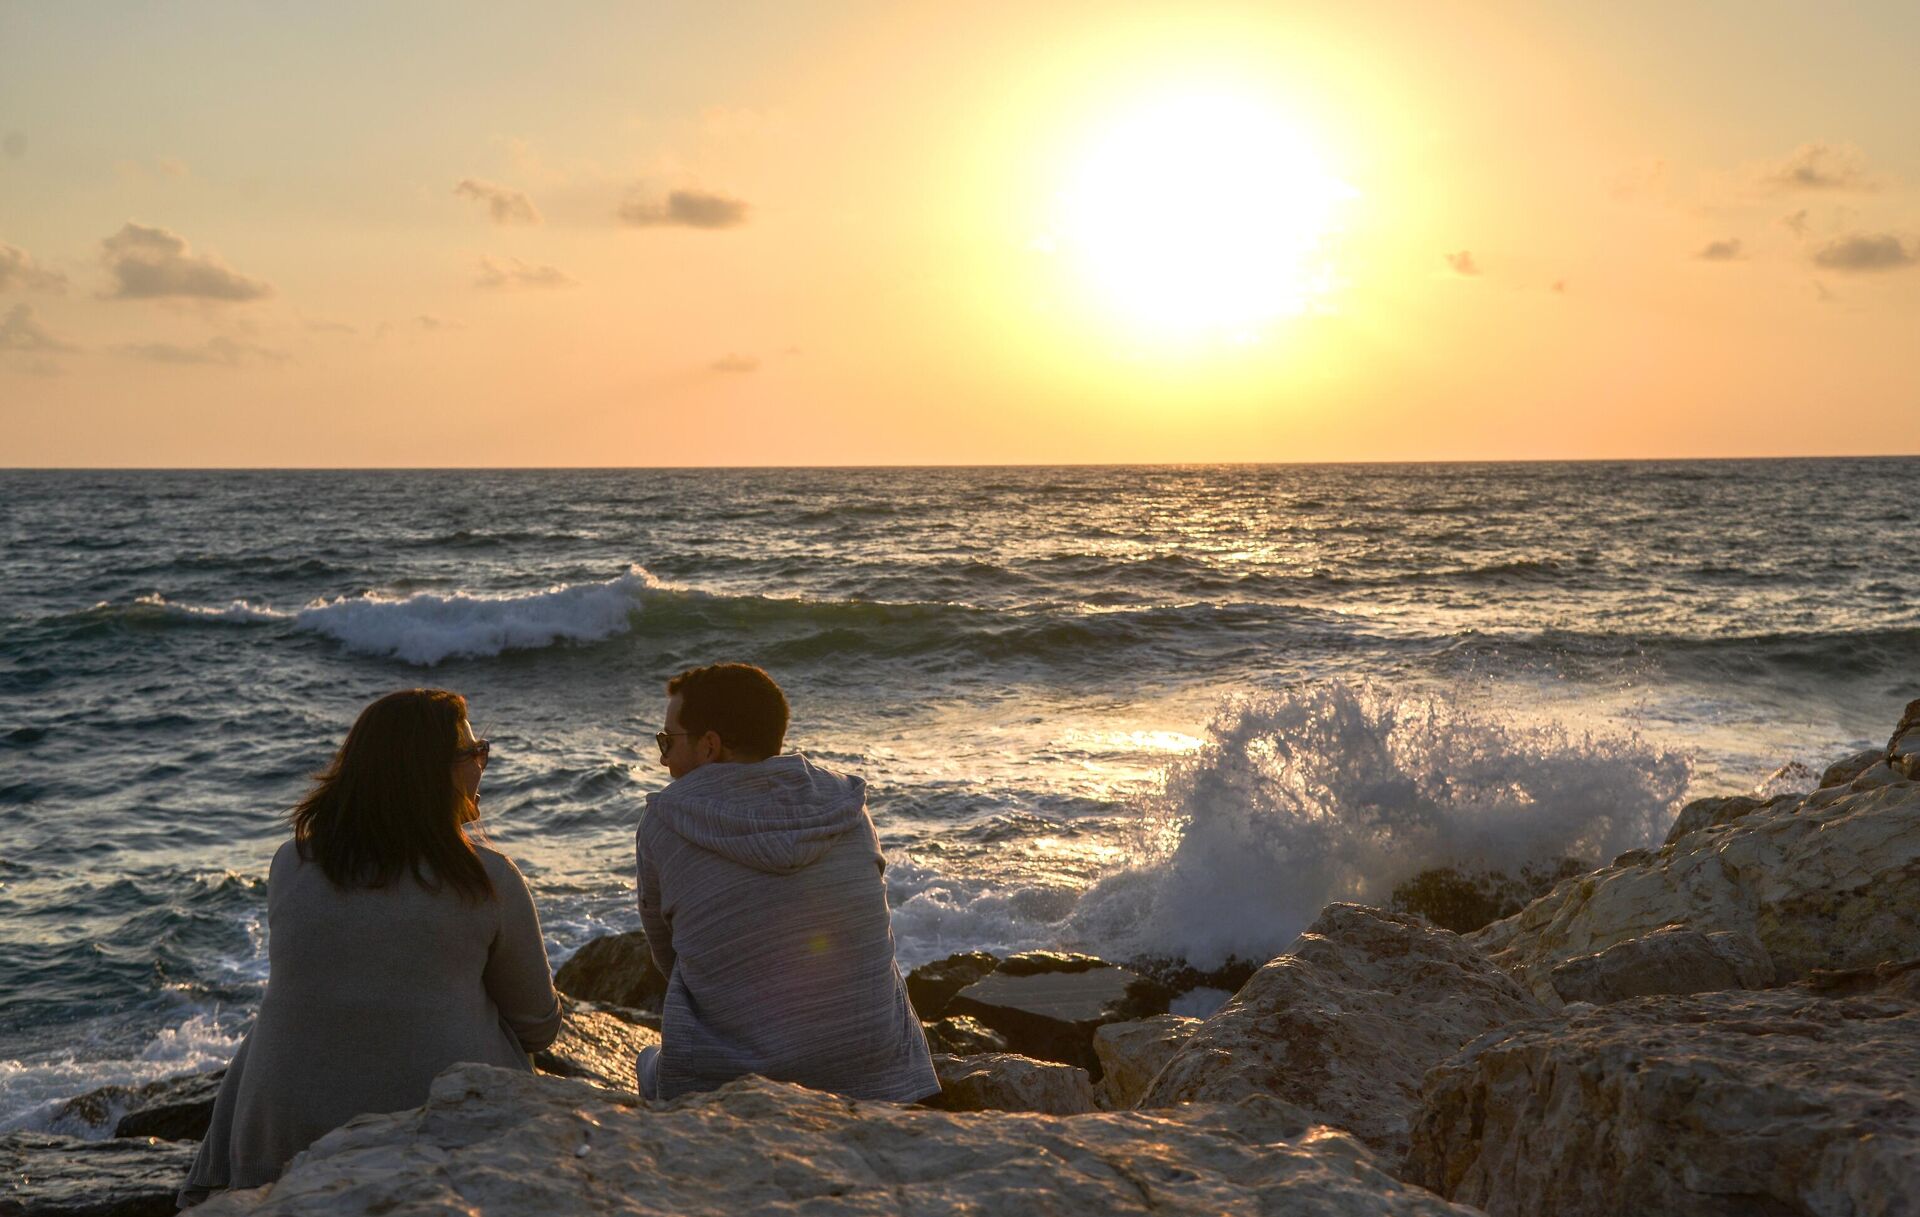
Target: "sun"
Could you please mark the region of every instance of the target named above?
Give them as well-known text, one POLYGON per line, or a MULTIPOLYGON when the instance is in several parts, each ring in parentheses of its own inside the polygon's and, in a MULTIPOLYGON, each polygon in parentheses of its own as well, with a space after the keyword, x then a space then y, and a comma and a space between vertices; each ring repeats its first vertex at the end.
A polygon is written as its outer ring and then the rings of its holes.
POLYGON ((1153 99, 1117 116, 1098 130, 1071 163, 1054 222, 1054 246, 1073 261, 1097 300, 1141 334, 1173 339, 1255 337, 1271 322, 1304 312, 1334 286, 1329 253, 1343 204, 1356 193, 1324 170, 1314 149, 1280 113, 1249 95, 1191 92, 1153 99))

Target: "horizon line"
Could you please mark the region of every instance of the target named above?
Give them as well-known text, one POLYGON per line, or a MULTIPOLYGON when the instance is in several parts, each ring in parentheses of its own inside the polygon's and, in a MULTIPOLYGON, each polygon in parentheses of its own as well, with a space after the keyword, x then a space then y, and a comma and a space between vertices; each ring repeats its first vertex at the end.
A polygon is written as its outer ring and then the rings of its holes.
POLYGON ((1892 461, 1920 459, 1920 452, 1904 453, 1705 456, 1430 458, 1356 460, 1194 461, 1074 461, 901 463, 681 465, 610 464, 602 465, 115 465, 0 465, 0 474, 39 473, 414 472, 588 472, 605 471, 692 472, 985 469, 1059 469, 1361 467, 1450 465, 1513 465, 1751 463, 1794 461, 1892 461))

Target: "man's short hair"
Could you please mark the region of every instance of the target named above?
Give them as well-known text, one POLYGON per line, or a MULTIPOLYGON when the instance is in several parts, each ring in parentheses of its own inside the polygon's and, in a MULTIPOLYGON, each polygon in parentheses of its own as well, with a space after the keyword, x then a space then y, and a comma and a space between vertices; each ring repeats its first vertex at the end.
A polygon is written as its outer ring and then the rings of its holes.
POLYGON ((696 738, 710 730, 716 732, 722 744, 732 751, 762 759, 780 753, 789 721, 789 705, 780 687, 762 668, 744 663, 724 663, 689 669, 667 683, 667 694, 681 696, 680 725, 696 738))

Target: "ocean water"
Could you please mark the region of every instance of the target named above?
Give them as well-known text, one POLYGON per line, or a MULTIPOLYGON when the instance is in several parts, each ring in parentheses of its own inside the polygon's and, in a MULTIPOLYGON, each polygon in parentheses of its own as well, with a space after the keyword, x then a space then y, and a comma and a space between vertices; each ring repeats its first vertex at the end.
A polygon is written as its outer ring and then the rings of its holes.
POLYGON ((1920 459, 1652 463, 684 471, 0 472, 0 1125, 45 1124, 60 1100, 86 1089, 223 1064, 256 1007, 265 977, 264 873, 291 807, 365 702, 393 688, 429 683, 462 691, 495 750, 482 792, 486 830, 530 875, 556 962, 594 934, 633 927, 630 842, 643 795, 665 783, 654 745, 666 679, 687 666, 733 658, 764 664, 787 688, 795 710, 789 745, 865 775, 885 847, 898 948, 907 967, 956 949, 1052 946, 1209 960, 1281 950, 1327 899, 1382 899, 1395 883, 1430 865, 1505 866, 1571 854, 1596 862, 1659 837, 1685 797, 1752 789, 1787 761, 1814 764, 1877 741, 1920 686, 1920 459))

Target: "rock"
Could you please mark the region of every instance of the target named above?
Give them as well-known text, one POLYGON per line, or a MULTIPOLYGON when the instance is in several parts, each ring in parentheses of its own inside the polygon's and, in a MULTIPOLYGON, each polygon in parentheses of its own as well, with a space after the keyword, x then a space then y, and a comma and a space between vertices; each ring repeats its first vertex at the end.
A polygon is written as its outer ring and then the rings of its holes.
POLYGON ((1678 923, 1706 935, 1725 932, 1757 941, 1774 964, 1770 984, 1790 983, 1817 967, 1847 969, 1920 954, 1920 785, 1902 783, 1845 795, 1821 806, 1819 795, 1803 804, 1773 803, 1750 811, 1732 822, 1686 834, 1657 852, 1648 864, 1602 870, 1563 882, 1520 913, 1468 936, 1551 1007, 1562 1000, 1551 979, 1555 966, 1678 923))
POLYGON ((628 1017, 640 1013, 602 1004, 578 1001, 562 995, 565 1017, 560 1035, 552 1045, 533 1056, 536 1068, 553 1076, 576 1079, 605 1088, 629 1093, 635 1090, 635 1064, 640 1048, 661 1043, 658 1031, 628 1017))
POLYGON ((1463 872, 1453 867, 1429 868, 1397 886, 1388 898, 1391 909, 1423 916, 1434 924, 1457 933, 1466 933, 1516 912, 1551 888, 1555 882, 1590 869, 1577 859, 1564 858, 1550 865, 1524 867, 1516 877, 1499 871, 1463 872))
POLYGON ((906 1214, 1046 1214, 1050 1217, 1251 1214, 1297 1217, 1471 1217, 1471 1212, 1393 1178, 1351 1136, 1307 1124, 1281 1103, 1257 1099, 1232 1107, 1201 1105, 1170 1112, 1061 1116, 953 1113, 845 1099, 755 1077, 663 1104, 626 1108, 577 1083, 469 1064, 442 1073, 422 1109, 355 1120, 311 1146, 265 1196, 229 1195, 212 1200, 196 1217, 334 1217, 351 1212, 411 1217, 446 1214, 906 1214))
POLYGON ((1072 1115, 1095 1110, 1094 1094, 1087 1072, 1077 1067, 1004 1053, 990 1053, 971 1056, 935 1055, 934 1066, 942 1091, 925 1105, 953 1112, 998 1111, 1072 1115))
POLYGON ((1663 843, 1669 845, 1702 828, 1730 823, 1761 809, 1789 806, 1800 797, 1791 793, 1765 798, 1746 796, 1711 797, 1694 800, 1681 809, 1663 843))
POLYGON ((944 1016, 948 1002, 962 989, 995 970, 999 960, 987 952, 965 952, 951 955, 944 960, 923 965, 910 971, 905 979, 909 999, 921 1020, 936 1020, 944 1016))
POLYGON ((187 1076, 153 1084, 115 1125, 114 1138, 140 1138, 153 1137, 167 1140, 196 1142, 204 1138, 211 1121, 214 1104, 226 1071, 223 1067, 205 1074, 187 1076))
POLYGON ((950 1016, 924 1025, 929 1050, 959 1056, 968 1056, 986 1053, 1006 1052, 1008 1047, 1005 1038, 971 1017, 961 1016, 950 1016))
POLYGON ((1164 987, 1131 971, 1106 964, 1084 969, 1012 974, 1005 966, 962 990, 948 1002, 947 1013, 970 1016, 1005 1037, 1010 1049, 1022 1055, 1078 1066, 1098 1080, 1101 1066, 1091 1046, 1095 1029, 1103 1024, 1165 1013, 1169 996, 1164 987))
MULTIPOLYGON (((1636 999, 1602 1007, 1571 1007, 1566 1020, 1534 1020, 1497 1031, 1475 1042, 1429 1074, 1404 1177, 1501 1217, 1609 1217, 1624 1213, 1692 1217, 1913 1214, 1920 1185, 1920 985, 1895 976, 1864 995, 1825 997, 1807 987, 1636 999)), ((1903 976, 1920 983, 1920 969, 1903 976)))
POLYGON ((1888 764, 1909 780, 1920 780, 1920 698, 1908 704, 1891 737, 1886 755, 1888 764))
POLYGON ((1330 904, 1285 954, 1269 962, 1222 1010, 1197 1027, 1160 1071, 1135 1105, 1142 1110, 1188 1101, 1232 1101, 1253 1093, 1275 1096, 1306 1110, 1315 1119, 1349 1131, 1393 1162, 1403 1155, 1424 1072, 1476 1036, 1504 1024, 1541 1014, 1542 1007, 1462 938, 1416 917, 1344 903, 1330 904))
POLYGON ((1879 788, 1908 780, 1904 773, 1896 768, 1889 762, 1881 761, 1861 772, 1849 784, 1847 789, 1854 792, 1879 788))
POLYGON ((113 1085, 92 1090, 66 1102, 46 1120, 50 1131, 94 1139, 108 1134, 121 1138, 153 1136, 171 1140, 200 1140, 204 1135, 225 1068, 205 1074, 182 1075, 136 1086, 113 1085))
POLYGON ((555 972, 554 985, 563 993, 583 1000, 596 1001, 638 1010, 659 1011, 669 981, 654 962, 643 931, 637 930, 597 937, 581 947, 555 972))
POLYGON ((1095 1031, 1094 1048, 1103 1068, 1099 1096, 1105 1108, 1117 1110, 1133 1107, 1162 1068, 1202 1023, 1202 1019, 1166 1014, 1143 1020, 1105 1024, 1095 1031))
POLYGON ((1079 973, 1112 966, 1109 962, 1090 955, 1050 951, 1032 951, 1013 955, 1001 962, 995 970, 1006 976, 1025 976, 1058 973, 1079 973))
POLYGON ((148 1138, 91 1141, 52 1133, 15 1132, 0 1134, 0 1179, 6 1182, 0 1194, 0 1216, 16 1217, 173 1217, 175 1192, 184 1180, 197 1151, 195 1144, 148 1138))
POLYGON ((1621 942, 1596 953, 1576 957, 1550 970, 1550 985, 1563 1000, 1605 1004, 1631 997, 1765 987, 1772 982, 1773 966, 1763 946, 1753 936, 1724 931, 1707 934, 1678 925, 1667 926, 1642 937, 1621 942))
POLYGON ((1847 785, 1862 772, 1885 760, 1887 752, 1884 748, 1873 748, 1858 752, 1829 766, 1819 778, 1818 785, 1822 789, 1847 785))
POLYGON ((1198 989, 1221 990, 1229 996, 1246 983, 1265 961, 1229 957, 1220 966, 1209 969, 1197 968, 1184 959, 1171 957, 1147 957, 1129 961, 1124 966, 1159 983, 1176 999, 1198 989))

